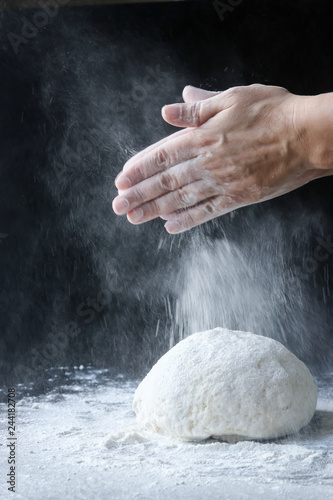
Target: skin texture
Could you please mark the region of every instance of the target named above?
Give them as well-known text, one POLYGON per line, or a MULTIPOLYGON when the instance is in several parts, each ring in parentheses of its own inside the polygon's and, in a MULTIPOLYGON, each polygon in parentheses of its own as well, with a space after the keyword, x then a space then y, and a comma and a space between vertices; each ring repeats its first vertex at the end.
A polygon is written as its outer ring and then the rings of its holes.
POLYGON ((166 221, 165 228, 170 233, 179 233, 241 207, 260 202, 282 195, 299 187, 316 178, 333 174, 332 152, 330 148, 333 132, 331 109, 327 110, 327 103, 332 108, 332 94, 311 97, 293 95, 284 88, 255 84, 249 86, 235 87, 223 92, 210 92, 188 86, 183 91, 184 103, 165 106, 162 110, 162 116, 170 124, 183 129, 149 147, 129 160, 115 181, 120 194, 113 200, 113 209, 117 215, 126 215, 130 223, 139 224, 160 217, 166 221))

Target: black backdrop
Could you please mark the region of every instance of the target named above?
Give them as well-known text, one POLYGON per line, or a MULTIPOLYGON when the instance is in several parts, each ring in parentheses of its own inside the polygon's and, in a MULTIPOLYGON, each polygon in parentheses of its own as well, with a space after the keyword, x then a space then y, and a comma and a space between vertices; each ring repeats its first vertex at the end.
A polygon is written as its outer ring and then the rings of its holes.
MULTIPOLYGON (((0 149, 1 178, 0 182, 1 374, 8 382, 38 376, 47 366, 88 363, 130 371, 144 370, 169 347, 169 333, 174 327, 171 311, 176 291, 174 285, 182 255, 197 230, 178 236, 167 236, 160 219, 141 226, 132 226, 112 213, 111 202, 116 193, 113 180, 130 154, 173 131, 160 117, 161 105, 181 99, 181 90, 187 83, 217 90, 256 82, 284 86, 294 93, 314 94, 333 90, 331 19, 330 1, 245 1, 219 16, 212 2, 174 2, 81 8, 62 8, 54 15, 46 17, 31 10, 1 12, 0 149)), ((292 211, 316 212, 323 226, 319 232, 329 235, 332 227, 332 180, 328 178, 314 182, 295 192, 252 209, 251 217, 261 219, 269 211, 275 211, 287 223, 292 211)), ((243 208, 235 221, 228 216, 201 227, 203 236, 212 241, 225 235, 240 238, 248 230, 244 221, 250 212, 243 208)), ((331 324, 330 292, 332 283, 331 260, 318 268, 306 286, 313 287, 313 296, 321 298, 324 285, 328 291, 326 326, 331 324)), ((308 245, 316 235, 315 231, 306 235, 308 245)))

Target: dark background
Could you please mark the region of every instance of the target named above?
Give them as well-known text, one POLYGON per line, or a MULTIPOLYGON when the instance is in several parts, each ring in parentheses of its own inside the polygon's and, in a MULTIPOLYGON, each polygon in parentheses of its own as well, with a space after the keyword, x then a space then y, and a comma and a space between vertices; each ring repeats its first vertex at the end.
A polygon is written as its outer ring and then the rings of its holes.
MULTIPOLYGON (((21 36, 25 20, 32 22, 34 10, 5 11, 1 13, 0 82, 0 264, 0 324, 1 378, 8 383, 40 376, 47 366, 91 364, 130 372, 145 371, 169 346, 171 329, 176 340, 178 335, 172 312, 177 295, 175 284, 184 254, 200 230, 200 237, 213 242, 226 236, 253 247, 266 243, 257 239, 256 222, 263 224, 267 215, 276 214, 290 240, 288 265, 302 266, 304 257, 313 251, 318 235, 332 235, 332 178, 321 179, 281 198, 241 211, 235 219, 226 216, 182 235, 169 236, 159 219, 141 226, 133 226, 112 213, 111 202, 116 193, 113 180, 127 158, 144 147, 173 131, 160 117, 160 108, 167 103, 181 100, 181 90, 188 83, 208 89, 223 90, 231 86, 261 83, 282 86, 297 94, 315 94, 333 90, 331 18, 332 10, 329 1, 244 1, 221 20, 211 2, 180 2, 76 8, 64 8, 15 52, 8 37, 11 32, 21 36), (300 240, 294 224, 302 230, 302 213, 313 214, 314 218, 300 240), (142 84, 148 73, 151 90, 142 84)), ((332 257, 302 281, 311 301, 307 303, 302 327, 313 332, 314 341, 298 351, 299 341, 291 340, 289 346, 305 360, 317 366, 330 362, 332 266, 332 257)), ((278 324, 279 329, 289 329, 293 311, 278 324)), ((268 227, 265 237, 269 243, 272 230, 268 227)))

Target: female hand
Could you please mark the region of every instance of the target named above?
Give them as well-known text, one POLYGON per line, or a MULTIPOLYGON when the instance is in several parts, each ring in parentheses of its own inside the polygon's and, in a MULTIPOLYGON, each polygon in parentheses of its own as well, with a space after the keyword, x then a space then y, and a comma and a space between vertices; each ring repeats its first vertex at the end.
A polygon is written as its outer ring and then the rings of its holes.
POLYGON ((304 113, 304 97, 291 94, 285 88, 255 84, 249 86, 235 87, 223 92, 209 92, 186 86, 183 94, 185 103, 166 106, 162 109, 163 118, 172 125, 186 128, 151 146, 129 160, 115 182, 120 194, 113 202, 114 211, 119 215, 126 214, 131 223, 138 224, 160 217, 166 220, 165 228, 170 233, 179 233, 238 208, 279 196, 299 187, 313 179, 327 174, 311 162, 307 154, 306 134, 302 125, 302 117, 304 113))

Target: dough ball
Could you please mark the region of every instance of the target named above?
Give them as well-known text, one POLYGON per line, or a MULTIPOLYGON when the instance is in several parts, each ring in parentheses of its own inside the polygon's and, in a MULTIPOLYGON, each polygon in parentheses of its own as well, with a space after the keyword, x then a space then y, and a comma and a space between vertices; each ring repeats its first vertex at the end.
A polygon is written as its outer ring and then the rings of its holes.
POLYGON ((148 430, 186 440, 200 440, 211 437, 232 441, 239 439, 262 439, 275 438, 296 432, 310 421, 315 411, 317 399, 317 391, 310 371, 301 361, 280 343, 272 339, 250 333, 219 328, 212 330, 196 333, 178 343, 157 362, 136 390, 133 405, 139 425, 148 430))

